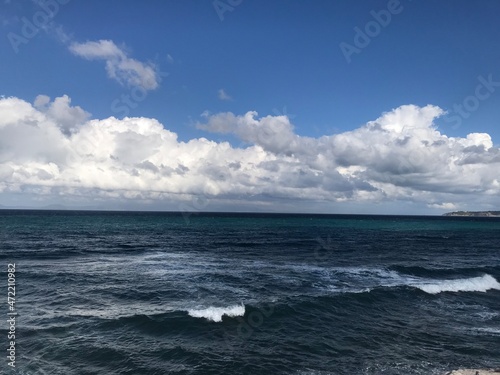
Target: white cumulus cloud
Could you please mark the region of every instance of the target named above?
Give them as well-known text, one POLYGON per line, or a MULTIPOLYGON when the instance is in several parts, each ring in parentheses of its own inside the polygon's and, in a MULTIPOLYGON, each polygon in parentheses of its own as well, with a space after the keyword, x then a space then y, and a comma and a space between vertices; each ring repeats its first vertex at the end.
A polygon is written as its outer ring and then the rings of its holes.
POLYGON ((159 86, 160 78, 158 73, 153 64, 141 62, 128 56, 126 52, 120 48, 111 40, 101 40, 97 41, 90 41, 83 43, 74 42, 70 44, 69 49, 73 54, 89 60, 104 60, 106 64, 106 70, 109 77, 116 80, 121 84, 140 87, 146 90, 154 90, 159 86))
POLYGON ((89 114, 79 107, 72 106, 69 98, 65 96, 52 100, 45 96, 38 96, 33 104, 14 97, 0 98, 0 203, 6 205, 6 197, 14 195, 29 196, 45 202, 61 201, 68 202, 99 201, 104 208, 109 201, 140 205, 158 202, 188 203, 189 208, 267 210, 286 206, 290 210, 300 211, 312 207, 328 210, 341 204, 375 205, 382 214, 395 204, 408 204, 436 210, 461 209, 473 204, 479 205, 471 208, 492 208, 499 204, 500 185, 499 180, 500 152, 487 133, 473 133, 464 138, 448 137, 436 128, 433 121, 444 112, 438 107, 406 105, 390 111, 352 131, 315 138, 297 135, 288 116, 262 116, 252 111, 242 115, 230 113, 206 114, 197 127, 207 132, 230 133, 243 140, 244 147, 235 147, 227 142, 215 142, 205 138, 197 138, 184 142, 153 118, 89 119, 89 114), (212 206, 192 204, 199 197, 212 206))
POLYGON ((82 124, 90 118, 90 114, 78 106, 71 106, 71 99, 66 95, 56 98, 52 103, 49 96, 44 95, 40 95, 35 98, 34 107, 54 121, 64 134, 69 134, 77 129, 77 127, 82 124))

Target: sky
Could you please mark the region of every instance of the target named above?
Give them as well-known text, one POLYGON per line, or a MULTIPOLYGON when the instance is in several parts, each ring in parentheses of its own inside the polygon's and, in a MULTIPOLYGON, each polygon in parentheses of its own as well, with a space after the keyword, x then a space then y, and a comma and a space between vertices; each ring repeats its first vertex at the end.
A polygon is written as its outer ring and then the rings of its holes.
POLYGON ((430 0, 349 1, 271 0, 107 0, 0 0, 0 207, 135 210, 295 212, 374 214, 438 214, 459 210, 500 210, 500 30, 498 1, 430 0))

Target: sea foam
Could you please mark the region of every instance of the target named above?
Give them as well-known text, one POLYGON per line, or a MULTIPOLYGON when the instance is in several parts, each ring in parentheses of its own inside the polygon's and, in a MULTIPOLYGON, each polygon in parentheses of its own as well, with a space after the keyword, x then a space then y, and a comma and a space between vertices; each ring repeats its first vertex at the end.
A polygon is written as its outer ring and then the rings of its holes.
POLYGON ((413 285, 429 294, 437 294, 443 292, 485 292, 491 289, 495 289, 500 290, 500 284, 492 275, 485 274, 484 276, 478 277, 450 280, 445 280, 437 281, 427 284, 413 285))
POLYGON ((245 313, 245 307, 242 303, 241 305, 235 305, 227 307, 215 307, 211 306, 207 308, 201 309, 194 309, 188 310, 188 315, 192 317, 199 318, 205 318, 210 321, 217 322, 222 322, 222 316, 225 315, 230 317, 243 316, 245 313))

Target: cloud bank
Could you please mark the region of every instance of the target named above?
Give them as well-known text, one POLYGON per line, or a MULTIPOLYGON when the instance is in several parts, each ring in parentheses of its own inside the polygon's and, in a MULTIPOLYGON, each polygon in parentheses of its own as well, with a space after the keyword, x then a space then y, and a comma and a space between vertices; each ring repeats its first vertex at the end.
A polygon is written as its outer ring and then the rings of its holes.
POLYGON ((189 209, 223 207, 229 210, 242 206, 265 209, 282 202, 289 202, 289 210, 304 211, 313 202, 328 210, 338 204, 376 204, 384 214, 384 204, 407 202, 439 210, 464 207, 464 201, 489 208, 499 203, 500 183, 499 174, 500 152, 487 133, 473 133, 464 138, 447 137, 436 128, 433 121, 444 113, 441 109, 430 105, 423 107, 405 105, 383 114, 378 118, 352 131, 315 138, 301 136, 295 133, 293 125, 287 116, 260 116, 252 110, 243 115, 221 113, 209 116, 196 127, 209 133, 232 134, 242 140, 242 146, 236 147, 226 142, 215 142, 202 137, 181 142, 175 134, 153 118, 89 119, 89 114, 79 107, 72 106, 69 98, 65 96, 52 100, 40 95, 33 104, 14 97, 0 99, 0 197, 15 194, 36 195, 40 201, 105 201, 146 203, 175 202, 189 209), (215 202, 219 205, 196 207, 194 197, 203 197, 205 202, 215 202))
POLYGON ((153 64, 146 64, 132 58, 128 57, 126 52, 118 47, 112 40, 100 40, 98 41, 90 41, 83 43, 74 42, 70 44, 69 49, 74 55, 90 60, 104 60, 106 63, 106 70, 109 77, 116 80, 121 84, 134 87, 140 87, 146 90, 154 90, 159 86, 160 78, 153 64))

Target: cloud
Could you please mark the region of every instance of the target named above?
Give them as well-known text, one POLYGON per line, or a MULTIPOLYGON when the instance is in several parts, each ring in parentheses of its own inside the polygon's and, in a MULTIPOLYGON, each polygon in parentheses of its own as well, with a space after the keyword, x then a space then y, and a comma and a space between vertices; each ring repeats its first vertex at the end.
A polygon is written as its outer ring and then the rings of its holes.
POLYGON ((451 211, 457 209, 457 205, 453 203, 447 202, 443 202, 445 203, 437 204, 438 203, 433 204, 429 204, 429 207, 446 210, 451 211))
POLYGON ((70 44, 69 49, 74 55, 90 60, 104 60, 106 63, 106 69, 108 76, 123 85, 140 87, 146 90, 154 90, 159 86, 160 78, 158 73, 153 64, 149 63, 143 63, 127 56, 126 52, 120 48, 111 40, 100 40, 98 41, 90 41, 83 43, 78 43, 74 42, 70 44))
POLYGON ((207 114, 197 127, 208 132, 232 134, 241 139, 246 146, 235 147, 226 142, 214 142, 202 137, 180 142, 176 134, 152 118, 90 119, 89 114, 79 107, 72 106, 69 98, 65 96, 52 100, 45 96, 38 96, 33 105, 19 98, 0 98, 0 198, 18 194, 49 202, 57 201, 74 202, 81 201, 117 202, 127 207, 173 201, 173 209, 216 209, 277 210, 287 206, 289 210, 307 210, 312 207, 327 211, 339 205, 373 207, 383 214, 396 204, 408 204, 433 210, 473 208, 491 208, 499 204, 500 184, 498 172, 500 165, 499 151, 487 133, 473 133, 464 138, 445 136, 436 127, 433 121, 444 113, 439 107, 406 105, 392 110, 352 131, 315 138, 297 135, 287 116, 260 116, 252 111, 240 116, 232 113, 207 114), (210 202, 210 206, 192 203, 199 200, 210 202))
POLYGON ((220 100, 227 101, 231 101, 232 99, 232 97, 226 93, 224 89, 222 89, 222 88, 218 90, 218 97, 220 100))
POLYGON ((40 95, 35 98, 34 107, 43 113, 57 125, 63 134, 68 135, 75 131, 78 126, 82 124, 90 118, 90 114, 78 106, 70 107, 71 99, 66 95, 57 98, 52 102, 50 102, 50 97, 44 95, 40 95))

